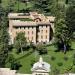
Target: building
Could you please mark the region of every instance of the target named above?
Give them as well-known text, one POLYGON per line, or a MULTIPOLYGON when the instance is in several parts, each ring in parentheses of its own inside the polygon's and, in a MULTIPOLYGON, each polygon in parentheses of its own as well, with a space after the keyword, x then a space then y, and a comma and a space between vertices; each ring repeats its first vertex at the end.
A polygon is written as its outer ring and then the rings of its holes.
POLYGON ((44 16, 43 14, 39 14, 36 12, 31 12, 29 13, 10 13, 8 14, 9 22, 9 28, 10 42, 12 45, 14 42, 14 40, 17 34, 17 33, 22 32, 26 33, 25 34, 25 36, 27 40, 27 42, 33 42, 35 44, 41 42, 45 43, 49 43, 53 38, 54 26, 54 21, 55 17, 51 16, 44 16))
POLYGON ((40 57, 39 61, 33 65, 32 70, 31 68, 32 74, 25 74, 17 73, 16 70, 11 70, 8 68, 0 68, 0 75, 49 75, 50 69, 50 65, 47 63, 43 61, 42 57, 40 57))
POLYGON ((43 61, 42 57, 40 57, 39 61, 34 64, 32 70, 31 68, 32 74, 33 75, 49 75, 50 70, 51 72, 50 66, 51 65, 43 61))

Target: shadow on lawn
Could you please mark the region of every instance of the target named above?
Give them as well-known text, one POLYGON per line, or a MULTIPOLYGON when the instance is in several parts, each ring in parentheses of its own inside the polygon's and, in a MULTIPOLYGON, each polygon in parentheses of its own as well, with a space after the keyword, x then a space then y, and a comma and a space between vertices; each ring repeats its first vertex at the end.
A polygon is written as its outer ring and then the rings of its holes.
MULTIPOLYGON (((64 52, 63 48, 62 50, 55 49, 57 50, 54 50, 54 52, 64 52)), ((74 51, 75 49, 71 48, 68 50, 66 50, 66 52, 70 51, 74 51)))
POLYGON ((32 54, 34 51, 33 50, 29 52, 23 56, 16 59, 14 60, 17 61, 24 58, 25 57, 26 57, 32 54))
MULTIPOLYGON (((13 61, 15 62, 19 61, 20 59, 22 59, 32 54, 34 52, 33 50, 28 52, 28 53, 18 58, 15 59, 14 58, 12 58, 13 60, 11 60, 11 63, 13 61)), ((6 61, 6 65, 7 63, 10 62, 9 60, 8 61, 6 61)), ((13 57, 13 56, 12 56, 13 57)))

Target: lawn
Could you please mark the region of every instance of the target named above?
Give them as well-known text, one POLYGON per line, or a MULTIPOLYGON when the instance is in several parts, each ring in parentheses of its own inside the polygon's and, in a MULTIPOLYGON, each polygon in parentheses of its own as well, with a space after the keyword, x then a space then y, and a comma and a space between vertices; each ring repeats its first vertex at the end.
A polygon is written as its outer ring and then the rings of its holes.
MULTIPOLYGON (((75 54, 75 49, 74 51, 75 47, 75 42, 73 42, 72 45, 73 50, 68 51, 65 55, 63 52, 56 52, 56 49, 54 45, 48 46, 47 45, 48 53, 49 54, 43 55, 42 56, 44 60, 44 61, 48 62, 51 66, 51 70, 53 71, 53 70, 57 69, 61 72, 59 73, 63 73, 67 71, 66 70, 70 69, 73 63, 73 54, 75 54), (64 57, 67 58, 65 61, 64 57)), ((16 61, 20 61, 20 62, 22 66, 21 68, 20 66, 20 70, 19 68, 18 72, 23 73, 31 73, 31 69, 32 65, 31 65, 35 60, 37 62, 39 59, 40 55, 36 52, 32 52, 32 49, 28 50, 30 51, 26 51, 22 54, 23 53, 17 54, 16 53, 14 49, 13 52, 9 52, 13 54, 16 59, 16 61)), ((7 64, 7 67, 9 67, 9 64, 7 64)))

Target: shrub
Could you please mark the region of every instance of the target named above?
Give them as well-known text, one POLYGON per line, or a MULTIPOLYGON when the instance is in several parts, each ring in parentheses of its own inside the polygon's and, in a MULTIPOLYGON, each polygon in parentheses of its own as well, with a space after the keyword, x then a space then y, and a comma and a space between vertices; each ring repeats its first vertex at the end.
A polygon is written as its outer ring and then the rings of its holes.
POLYGON ((75 54, 74 53, 73 58, 75 58, 75 54))
POLYGON ((73 65, 75 65, 75 59, 73 59, 73 65))
POLYGON ((53 71, 53 75, 59 75, 60 71, 59 69, 55 68, 53 71))
POLYGON ((68 57, 64 57, 64 60, 67 61, 68 59, 68 57))
POLYGON ((74 73, 75 73, 75 66, 74 66, 71 71, 74 73))
POLYGON ((14 61, 15 58, 14 57, 11 53, 10 55, 9 53, 8 60, 10 63, 14 61))
POLYGON ((14 70, 19 70, 19 69, 22 65, 21 66, 20 62, 12 62, 11 65, 11 69, 14 70))
POLYGON ((31 66, 33 66, 33 65, 36 61, 35 60, 31 60, 31 66))
POLYGON ((51 56, 51 59, 52 61, 56 59, 54 56, 51 56))
POLYGON ((56 64, 59 66, 62 66, 63 64, 64 63, 60 62, 56 64))

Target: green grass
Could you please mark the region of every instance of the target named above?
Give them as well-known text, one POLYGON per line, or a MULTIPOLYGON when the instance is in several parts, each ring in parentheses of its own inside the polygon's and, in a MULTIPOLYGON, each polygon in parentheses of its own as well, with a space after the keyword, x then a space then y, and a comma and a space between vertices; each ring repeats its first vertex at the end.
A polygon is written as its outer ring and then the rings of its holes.
MULTIPOLYGON (((60 69, 60 73, 64 73, 66 70, 70 68, 73 63, 72 60, 73 62, 73 57, 72 59, 73 55, 74 53, 75 55, 75 50, 71 50, 69 51, 65 54, 62 52, 55 52, 56 48, 52 45, 53 46, 47 46, 48 52, 48 54, 44 55, 42 55, 42 56, 44 60, 44 61, 48 62, 51 66, 51 70, 54 70, 56 67, 59 71, 60 69), (63 65, 62 66, 58 66, 58 63, 61 63, 62 61, 63 65), (66 61, 65 62, 64 57, 68 57, 68 60, 66 61), (51 60, 52 55, 54 58, 55 56, 55 60, 51 60)), ((31 73, 31 68, 32 66, 31 65, 34 60, 37 61, 39 60, 40 55, 39 54, 34 52, 27 55, 27 53, 31 52, 32 50, 31 48, 29 51, 23 53, 25 54, 19 53, 21 54, 16 54, 15 50, 14 49, 12 53, 17 60, 15 61, 20 61, 20 62, 22 66, 18 71, 18 72, 23 73, 31 73)), ((75 42, 72 43, 72 48, 75 49, 75 42)), ((9 64, 6 66, 9 67, 9 64)))

